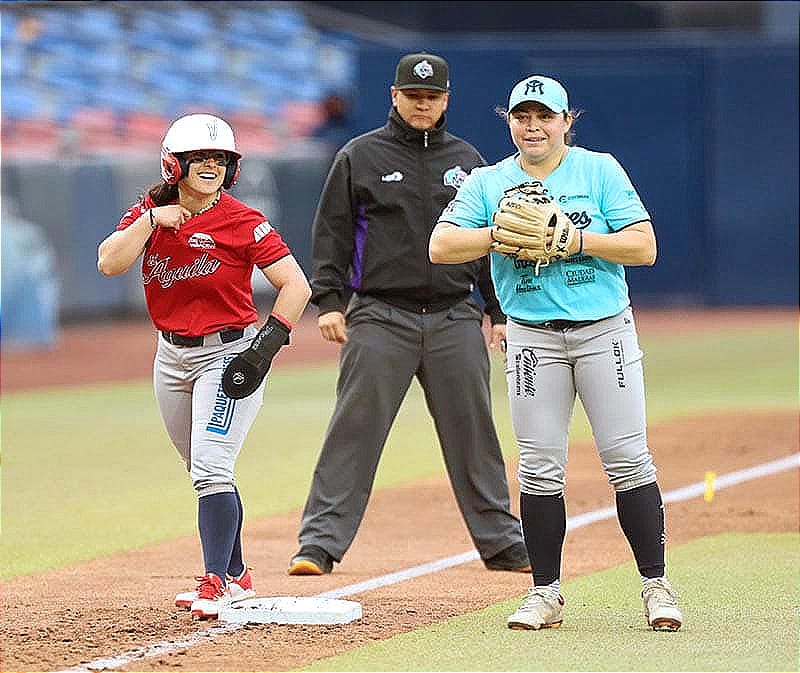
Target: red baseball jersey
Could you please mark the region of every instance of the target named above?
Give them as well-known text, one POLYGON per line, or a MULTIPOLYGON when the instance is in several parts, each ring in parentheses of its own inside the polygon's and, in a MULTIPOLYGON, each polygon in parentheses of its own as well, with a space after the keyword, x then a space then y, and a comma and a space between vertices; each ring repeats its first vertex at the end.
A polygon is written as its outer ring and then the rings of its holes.
MULTIPOLYGON (((254 266, 263 268, 290 254, 288 247, 263 214, 223 191, 218 203, 209 210, 186 221, 178 230, 157 228, 147 242, 142 259, 142 277, 147 308, 157 330, 173 332, 186 336, 200 336, 228 328, 240 328, 258 321, 258 313, 253 301, 252 276, 254 266)), ((130 208, 121 219, 116 230, 124 230, 147 209, 156 206, 148 194, 143 200, 130 208)))

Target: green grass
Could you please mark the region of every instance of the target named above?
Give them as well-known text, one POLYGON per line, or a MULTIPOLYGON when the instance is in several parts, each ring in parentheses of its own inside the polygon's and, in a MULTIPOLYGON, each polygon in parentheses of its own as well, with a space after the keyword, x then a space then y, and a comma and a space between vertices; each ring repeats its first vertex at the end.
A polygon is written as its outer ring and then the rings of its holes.
POLYGON ((632 563, 564 583, 562 590, 566 598, 565 621, 560 630, 534 631, 513 631, 506 628, 505 619, 520 603, 516 599, 317 662, 303 670, 318 671, 798 671, 798 588, 800 584, 800 534, 726 534, 696 541, 670 550, 668 557, 671 579, 681 595, 680 603, 685 624, 677 633, 653 632, 644 622, 638 575, 632 563))
MULTIPOLYGON (((195 497, 184 467, 163 429, 149 382, 114 385, 90 385, 58 390, 2 394, 2 530, 0 552, 3 578, 34 573, 181 536, 195 534, 195 497)), ((763 328, 644 340, 649 423, 719 409, 797 408, 797 332, 794 323, 763 328)), ((329 365, 306 369, 275 369, 270 376, 264 405, 239 459, 237 473, 249 520, 301 508, 334 402, 336 368, 329 365)), ((443 461, 420 388, 415 382, 392 430, 377 474, 376 489, 444 473, 443 461)), ((517 455, 510 423, 501 356, 492 356, 492 385, 496 424, 507 459, 517 455)), ((588 424, 579 408, 573 428, 573 438, 588 437, 588 424)))

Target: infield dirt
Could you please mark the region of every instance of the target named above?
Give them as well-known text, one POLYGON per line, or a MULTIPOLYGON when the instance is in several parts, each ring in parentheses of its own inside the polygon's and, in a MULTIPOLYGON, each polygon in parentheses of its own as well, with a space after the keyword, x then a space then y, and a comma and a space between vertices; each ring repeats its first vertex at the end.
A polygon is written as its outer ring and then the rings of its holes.
MULTIPOLYGON (((38 575, 1 582, 0 643, 3 671, 61 670, 157 643, 177 641, 214 624, 193 622, 187 612, 173 608, 174 593, 192 588, 202 559, 196 535, 177 540, 38 575)), ((531 580, 524 574, 488 571, 476 560, 441 572, 347 597, 362 602, 363 618, 350 624, 330 626, 253 625, 166 654, 136 660, 116 671, 279 671, 306 666, 313 661, 523 594, 531 580)), ((259 596, 312 595, 473 549, 446 479, 438 477, 374 493, 353 547, 330 576, 289 578, 285 570, 295 547, 300 512, 244 522, 246 553, 259 596)), ((797 451, 797 411, 744 413, 736 411, 649 425, 649 436, 663 492, 703 480, 705 468, 721 474, 787 456, 797 451)), ((56 350, 45 353, 3 353, 3 391, 83 382, 149 378, 154 335, 148 323, 132 322, 101 327, 66 328, 56 350), (115 352, 127 355, 102 363, 103 343, 113 343, 115 352), (46 377, 37 375, 39 358, 47 364, 46 377)), ((720 532, 798 531, 798 474, 793 470, 721 490, 709 504, 701 498, 666 505, 668 547, 720 532)), ((630 561, 630 550, 613 518, 569 532, 564 554, 564 580, 630 561)), ((566 497, 569 517, 613 505, 613 497, 590 441, 571 446, 566 497)), ((741 325, 742 313, 721 311, 709 316, 697 311, 643 313, 637 316, 642 334, 679 329, 689 332, 726 320, 741 325)), ((338 348, 321 342, 311 320, 295 333, 295 348, 287 350, 275 366, 296 366, 337 356, 338 348)), ((507 465, 515 511, 518 494, 515 461, 507 465)), ((769 312, 755 316, 760 320, 787 320, 787 312, 769 312)), ((638 591, 638 578, 631 576, 631 591, 638 591)), ((486 628, 506 628, 502 622, 486 628)))

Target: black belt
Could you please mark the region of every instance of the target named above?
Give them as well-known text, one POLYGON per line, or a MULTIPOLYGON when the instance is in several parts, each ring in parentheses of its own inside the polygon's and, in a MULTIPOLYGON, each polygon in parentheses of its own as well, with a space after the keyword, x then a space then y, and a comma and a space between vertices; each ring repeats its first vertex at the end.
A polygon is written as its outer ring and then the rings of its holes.
POLYGON ((513 320, 525 326, 546 329, 561 330, 571 328, 577 328, 591 325, 599 321, 598 320, 576 321, 567 320, 563 319, 551 320, 539 323, 533 323, 519 320, 511 318, 513 320))
POLYGON ((469 295, 450 296, 436 299, 424 302, 397 296, 369 295, 379 300, 401 309, 422 314, 431 313, 446 310, 465 300, 469 295))
MULTIPOLYGON (((218 332, 203 336, 185 336, 172 332, 161 332, 162 337, 168 342, 176 346, 187 347, 196 347, 205 345, 206 338, 218 336, 220 343, 227 343, 235 341, 243 337, 244 333, 244 328, 231 328, 222 330, 218 332)), ((213 343, 217 343, 216 339, 209 339, 209 345, 213 343)))

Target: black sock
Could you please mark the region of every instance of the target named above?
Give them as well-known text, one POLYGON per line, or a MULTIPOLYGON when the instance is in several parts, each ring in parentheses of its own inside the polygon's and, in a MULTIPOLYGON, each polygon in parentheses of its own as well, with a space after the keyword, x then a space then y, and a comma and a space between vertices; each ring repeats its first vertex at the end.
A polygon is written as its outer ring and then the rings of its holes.
POLYGON ((198 524, 205 565, 205 574, 214 573, 225 582, 226 575, 237 530, 238 508, 235 492, 224 492, 200 497, 198 503, 198 524))
POLYGON ((616 494, 616 504, 619 522, 631 548, 640 573, 644 577, 663 577, 665 568, 665 523, 663 502, 656 482, 616 494))
POLYGON ((520 509, 524 538, 533 569, 534 583, 537 586, 549 584, 560 578, 561 558, 566 530, 566 510, 563 495, 542 496, 520 493, 520 509))
POLYGON ((243 507, 240 495, 236 488, 235 493, 238 509, 238 524, 236 530, 236 535, 227 571, 232 577, 237 578, 243 573, 245 567, 243 561, 241 541, 241 533, 243 521, 243 507))

